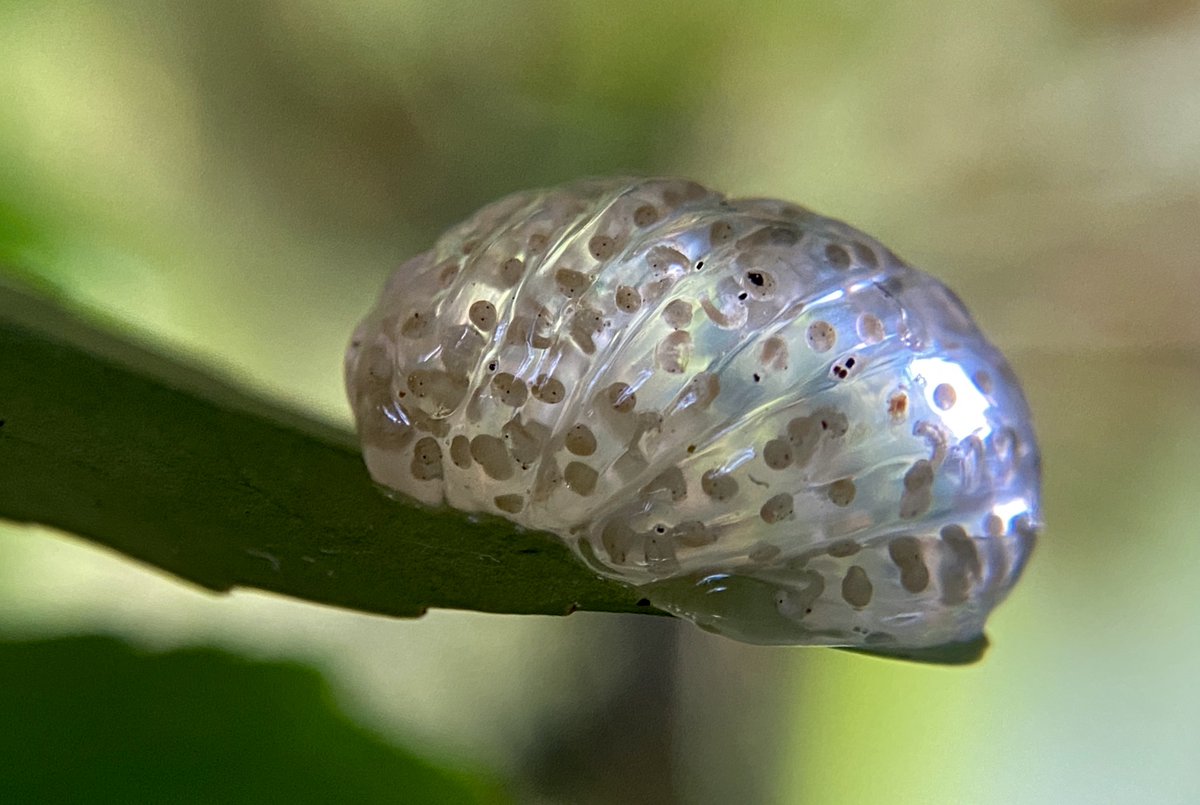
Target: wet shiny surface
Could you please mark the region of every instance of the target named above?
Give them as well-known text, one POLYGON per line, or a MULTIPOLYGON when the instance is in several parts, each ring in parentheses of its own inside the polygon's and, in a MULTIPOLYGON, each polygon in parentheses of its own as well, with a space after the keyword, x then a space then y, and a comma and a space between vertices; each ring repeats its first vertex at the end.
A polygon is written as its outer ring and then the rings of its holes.
POLYGON ((912 647, 970 640, 1018 577, 1038 531, 1039 460, 1029 413, 1014 375, 953 294, 930 276, 907 266, 881 244, 847 225, 780 201, 728 200, 689 181, 597 180, 512 196, 486 208, 397 271, 347 352, 347 382, 369 469, 380 484, 428 503, 497 514, 563 536, 598 572, 647 588, 651 601, 704 627, 749 642, 912 647))

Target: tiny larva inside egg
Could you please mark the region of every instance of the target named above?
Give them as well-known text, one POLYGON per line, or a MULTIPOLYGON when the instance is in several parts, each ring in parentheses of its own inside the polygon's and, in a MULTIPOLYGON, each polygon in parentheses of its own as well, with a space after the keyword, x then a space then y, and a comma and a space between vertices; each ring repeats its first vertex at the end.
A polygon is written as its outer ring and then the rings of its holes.
POLYGON ((652 603, 711 630, 748 642, 842 646, 896 652, 972 641, 1021 573, 1039 528, 1039 457, 1025 400, 1010 368, 948 288, 848 225, 779 201, 727 199, 694 183, 670 179, 610 179, 514 195, 483 209, 398 270, 355 335, 346 358, 346 382, 369 472, 378 483, 426 503, 495 514, 558 535, 598 572, 644 589, 652 603))

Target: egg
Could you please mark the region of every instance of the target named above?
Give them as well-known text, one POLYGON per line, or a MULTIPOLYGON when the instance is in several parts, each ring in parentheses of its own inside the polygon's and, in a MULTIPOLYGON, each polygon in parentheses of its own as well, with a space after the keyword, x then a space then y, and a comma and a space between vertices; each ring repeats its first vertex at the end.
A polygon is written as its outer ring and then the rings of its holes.
POLYGON ((897 652, 979 639, 987 616, 1017 581, 1041 529, 1039 456, 1028 407, 1013 372, 950 290, 859 230, 789 203, 766 199, 733 199, 686 180, 615 178, 515 194, 483 209, 397 269, 351 340, 345 363, 346 385, 369 473, 379 485, 425 504, 499 515, 521 526, 558 535, 596 573, 640 588, 653 604, 714 632, 752 643, 844 646, 897 652))

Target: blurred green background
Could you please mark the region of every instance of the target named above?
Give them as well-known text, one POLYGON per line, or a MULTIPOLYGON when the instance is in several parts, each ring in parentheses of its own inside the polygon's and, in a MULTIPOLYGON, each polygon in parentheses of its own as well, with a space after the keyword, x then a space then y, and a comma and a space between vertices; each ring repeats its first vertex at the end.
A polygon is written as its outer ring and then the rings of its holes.
POLYGON ((601 173, 683 174, 734 194, 784 197, 855 224, 954 286, 1024 379, 1044 449, 1046 531, 1023 582, 991 621, 992 652, 973 668, 932 669, 830 651, 745 647, 665 619, 581 614, 561 619, 436 611, 418 621, 392 621, 246 593, 216 598, 60 534, 0 525, 0 734, 0 793, 96 801, 150 801, 185 791, 196 801, 264 800, 275 794, 321 801, 517 800, 523 802, 1200 802, 1200 583, 1200 256, 1200 4, 1186 0, 1007 0, 967 2, 443 2, 268 0, 0 2, 0 263, 59 286, 75 301, 272 396, 348 424, 339 378, 342 346, 389 271, 471 210, 510 191, 601 173))

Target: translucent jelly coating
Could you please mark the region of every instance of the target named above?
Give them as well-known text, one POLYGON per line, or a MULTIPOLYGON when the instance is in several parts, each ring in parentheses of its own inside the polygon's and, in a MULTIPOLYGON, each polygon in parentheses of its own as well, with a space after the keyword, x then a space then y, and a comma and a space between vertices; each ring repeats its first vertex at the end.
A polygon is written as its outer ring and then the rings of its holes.
POLYGON ((750 642, 923 648, 973 638, 1020 574, 1038 531, 1039 460, 1028 408, 1006 360, 980 334, 960 301, 936 279, 907 266, 880 243, 842 223, 777 200, 730 200, 686 180, 611 179, 513 195, 482 210, 397 270, 354 337, 346 358, 346 381, 369 471, 378 484, 430 504, 493 514, 560 536, 600 573, 642 587, 655 604, 717 632, 750 642))

